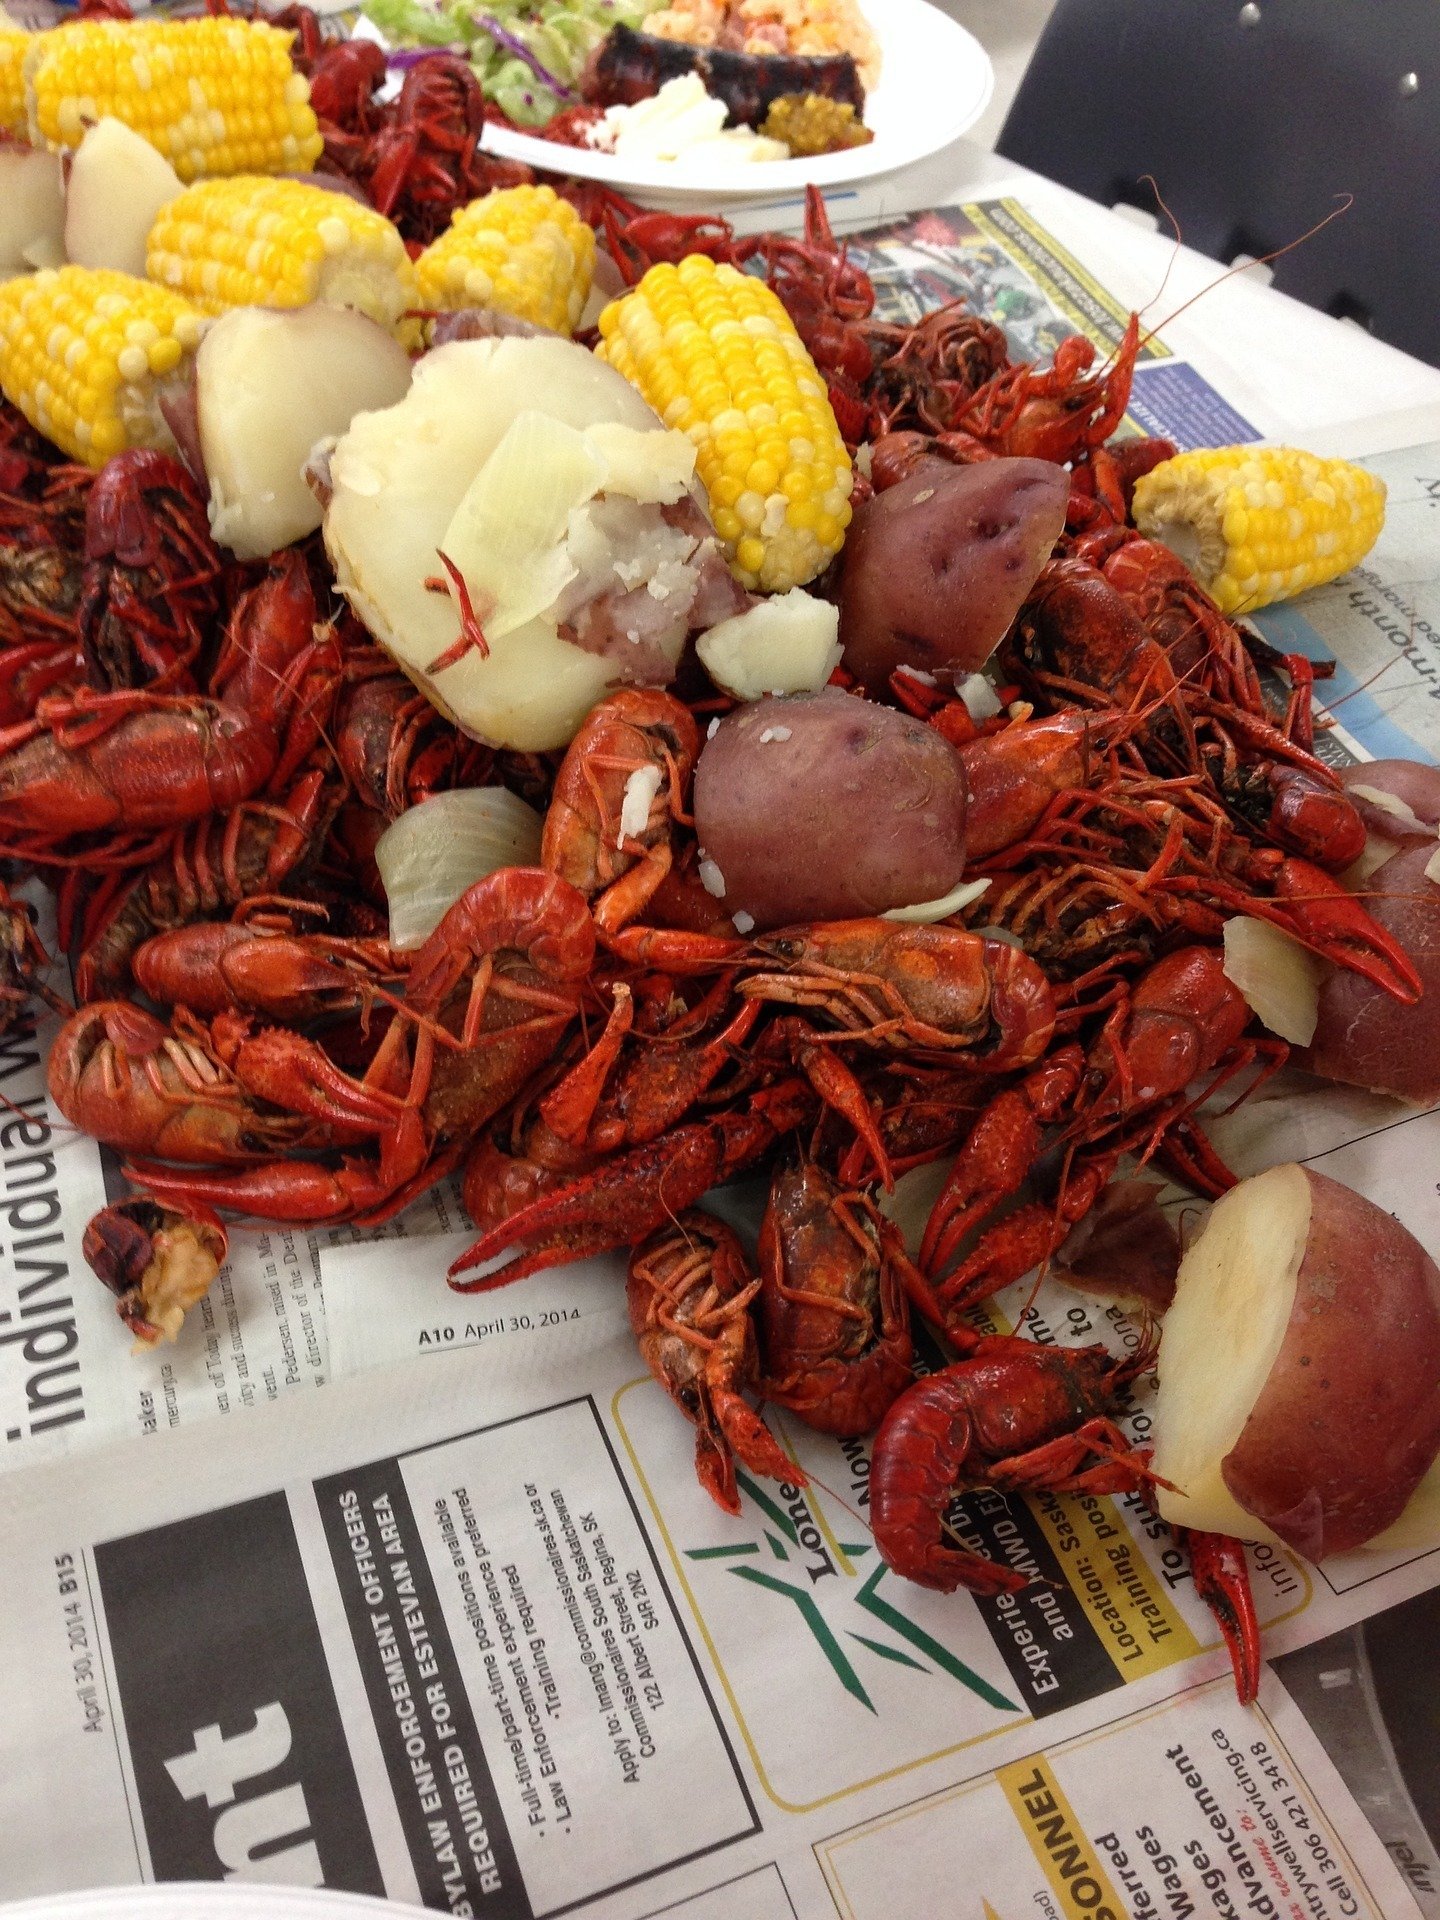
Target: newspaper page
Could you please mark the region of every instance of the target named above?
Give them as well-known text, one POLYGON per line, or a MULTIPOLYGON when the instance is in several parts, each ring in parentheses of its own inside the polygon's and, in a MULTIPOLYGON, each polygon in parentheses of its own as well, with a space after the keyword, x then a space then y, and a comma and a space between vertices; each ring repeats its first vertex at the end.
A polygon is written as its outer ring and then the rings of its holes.
MULTIPOLYGON (((137 1355, 82 1258, 84 1222, 121 1188, 111 1157, 61 1125, 44 1091, 45 1022, 0 1047, 0 1240, 0 1403, 6 1439, 0 1506, 8 1547, 0 1627, 24 1654, 0 1680, 0 1897, 140 1879, 262 1879, 387 1893, 455 1913, 731 1916, 927 1913, 1398 1915, 1439 1913, 1433 1711, 1414 1674, 1434 1657, 1440 1555, 1357 1555, 1317 1568, 1264 1548, 1251 1561, 1270 1662, 1256 1710, 1235 1704, 1217 1632, 1168 1533, 1137 1500, 964 1498, 950 1513, 960 1537, 1033 1581, 1000 1601, 933 1594, 897 1581, 877 1559, 867 1523, 868 1442, 835 1443, 772 1413, 797 1475, 785 1485, 742 1479, 740 1518, 721 1514, 693 1478, 690 1429, 640 1365, 622 1310, 617 1258, 544 1273, 497 1294, 453 1295, 442 1278, 466 1231, 454 1189, 442 1188, 384 1234, 240 1230, 225 1274, 173 1346, 137 1355)), ((1427 527, 1437 448, 1381 456, 1392 515, 1365 571, 1258 621, 1275 647, 1336 661, 1328 755, 1435 754, 1431 693, 1440 620, 1427 527)), ((1240 1173, 1299 1158, 1359 1188, 1440 1247, 1436 1115, 1287 1075, 1208 1127, 1240 1173)), ((1024 246, 993 204, 942 237, 925 216, 874 236, 874 270, 899 302, 909 275, 933 273, 929 303, 978 270, 1018 328, 1124 325, 1035 229, 1024 246)), ((993 1324, 1064 1342, 1138 1340, 1127 1318, 1050 1284, 997 1299, 993 1324)), ((1182 381, 1136 429, 1246 438, 1182 381)), ((750 1231, 763 1198, 753 1188, 718 1199, 750 1231)), ((1127 1415, 1137 1441, 1151 1419, 1143 1389, 1127 1415)), ((1156 342, 1143 367, 1174 365, 1156 342)))
MULTIPOLYGON (((1057 1505, 1048 1535, 1092 1570, 1018 1595, 1011 1622, 987 1620, 974 1598, 905 1587, 877 1562, 864 1522, 864 1457, 780 1423, 811 1481, 749 1486, 739 1522, 720 1512, 693 1480, 689 1429, 637 1360, 624 1316, 612 1307, 546 1330, 359 1376, 251 1414, 241 1447, 219 1421, 0 1482, 8 1554, 0 1627, 24 1653, 0 1681, 0 1880, 12 1895, 137 1878, 263 1879, 389 1894, 456 1914, 783 1915, 1060 1912, 1406 1915, 1417 1911, 1404 1875, 1272 1675, 1256 1712, 1239 1708, 1209 1627, 1182 1586, 1131 1546, 1110 1602, 1093 1597, 1135 1524, 1106 1503, 1057 1505)), ((1387 1566, 1364 1588, 1310 1601, 1333 1630, 1427 1590, 1430 1568, 1387 1566)), ((442 1243, 405 1244, 409 1283, 438 1278, 442 1243)), ((1007 1553, 1017 1528, 979 1511, 1007 1553)), ((1276 1649, 1297 1633, 1295 1615, 1271 1629, 1276 1649)))

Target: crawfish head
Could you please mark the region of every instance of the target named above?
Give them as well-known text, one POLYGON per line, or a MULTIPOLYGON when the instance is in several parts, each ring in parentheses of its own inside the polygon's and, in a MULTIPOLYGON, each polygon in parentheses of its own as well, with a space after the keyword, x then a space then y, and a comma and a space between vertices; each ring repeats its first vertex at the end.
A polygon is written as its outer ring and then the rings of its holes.
POLYGON ((1366 829, 1357 807, 1339 785, 1297 766, 1263 760, 1243 769, 1225 795, 1240 816, 1281 847, 1331 872, 1340 872, 1361 856, 1366 844, 1366 829))
POLYGON ((904 1257, 895 1233, 864 1192, 842 1190, 818 1165, 805 1161, 780 1173, 773 1183, 760 1237, 761 1305, 768 1392, 817 1429, 846 1437, 869 1432, 911 1377, 911 1335, 899 1269, 904 1257))
POLYGON ((557 775, 542 842, 541 863, 590 897, 616 882, 646 850, 668 844, 677 796, 682 793, 700 750, 699 730, 688 709, 676 697, 657 689, 620 688, 595 705, 566 752, 557 775), (621 819, 635 775, 647 774, 656 782, 645 820, 637 829, 621 831, 621 819))
POLYGON ((88 1223, 82 1243, 82 1254, 99 1279, 117 1296, 117 1313, 139 1340, 151 1345, 163 1338, 174 1340, 185 1315, 208 1291, 228 1251, 228 1236, 218 1219, 204 1206, 182 1212, 143 1196, 104 1208, 88 1223))
POLYGON ((1239 1043, 1250 1020, 1250 1007, 1224 970, 1223 954, 1218 949, 1198 946, 1178 950, 1150 966, 1137 985, 1126 1008, 1119 1009, 1092 1050, 1091 1066, 1101 1086, 1087 1112, 1090 1119, 1134 1113, 1182 1093, 1192 1080, 1220 1064, 1239 1043))
POLYGON ((952 1054, 956 1064, 989 1071, 1029 1064, 1045 1051, 1054 1030, 1054 999, 1046 977, 1034 962, 1010 945, 942 925, 912 926, 880 918, 823 924, 777 934, 757 943, 757 951, 780 969, 763 967, 739 983, 743 995, 815 1008, 834 1025, 871 1044, 898 1050, 920 1048, 952 1054))

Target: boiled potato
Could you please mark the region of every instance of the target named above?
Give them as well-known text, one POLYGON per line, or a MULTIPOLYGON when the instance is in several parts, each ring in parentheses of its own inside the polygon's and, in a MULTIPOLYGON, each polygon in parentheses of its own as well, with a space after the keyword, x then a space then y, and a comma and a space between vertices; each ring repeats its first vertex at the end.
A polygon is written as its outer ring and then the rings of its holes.
POLYGON ((840 599, 840 636, 846 668, 872 693, 883 692, 894 670, 903 665, 948 681, 981 669, 1013 620, 1063 528, 1070 479, 1060 466, 1033 459, 1000 459, 944 469, 927 462, 907 480, 874 496, 857 510, 845 541, 840 599))
POLYGON ((1297 1063, 1324 1077, 1425 1104, 1440 1099, 1440 839, 1412 839, 1370 873, 1363 884, 1364 904, 1374 920, 1399 941, 1422 977, 1423 993, 1417 1005, 1405 1005, 1368 980, 1347 969, 1327 966, 1320 987, 1313 1042, 1297 1063))
POLYGON ((958 883, 964 864, 965 780, 959 753, 939 732, 908 716, 832 688, 812 694, 765 699, 727 714, 701 752, 695 775, 694 814, 708 882, 743 929, 868 915, 944 896, 958 883))
POLYGON ((0 278, 36 269, 58 267, 65 261, 63 234, 65 215, 61 156, 13 144, 0 143, 0 278))
POLYGON ((651 623, 644 641, 658 681, 669 676, 683 651, 693 587, 692 558, 715 547, 680 474, 693 472, 693 449, 679 433, 669 433, 628 382, 581 347, 557 337, 507 337, 458 342, 433 350, 418 363, 408 395, 398 406, 358 416, 332 452, 324 538, 340 587, 366 626, 441 711, 469 733, 498 746, 537 752, 564 746, 589 710, 632 664, 624 628, 588 649, 563 636, 560 627, 580 614, 556 598, 573 590, 630 594, 651 623), (471 596, 482 629, 497 606, 503 615, 482 647, 460 645, 460 609, 439 557, 451 536, 466 549, 452 563, 487 573, 471 596), (677 503, 697 521, 705 537, 671 524, 677 503), (523 606, 542 578, 553 586, 543 607, 523 606), (526 451, 543 447, 544 465, 526 451))
POLYGON ((837 639, 838 614, 834 606, 799 588, 758 600, 752 606, 712 627, 697 640, 696 653, 716 685, 740 700, 753 701, 765 695, 817 690, 826 684, 842 656, 837 639))
POLYGON ((1340 782, 1360 810, 1368 830, 1394 840, 1413 834, 1434 835, 1440 826, 1440 767, 1411 760, 1392 758, 1359 763, 1339 771, 1340 782))
POLYGON ((1158 1492, 1161 1515, 1174 1524, 1284 1545, 1313 1560, 1366 1545, 1399 1519, 1440 1452, 1440 1270, 1417 1240, 1388 1213, 1333 1179, 1291 1163, 1244 1181, 1219 1201, 1181 1264, 1175 1298, 1162 1327, 1153 1470, 1180 1490, 1158 1492))
POLYGON ((196 356, 196 400, 201 453, 210 490, 209 517, 215 540, 243 559, 260 558, 305 536, 321 524, 323 509, 304 478, 304 467, 318 442, 344 432, 359 412, 398 404, 410 384, 411 366, 404 349, 379 325, 352 309, 318 303, 292 310, 235 308, 210 326, 196 356))
POLYGON ((160 209, 183 190, 183 183, 163 155, 137 132, 108 114, 89 127, 70 161, 64 201, 64 248, 67 261, 87 268, 109 268, 144 278, 146 271, 146 246, 150 230, 160 209))
POLYGON ((1440 825, 1440 767, 1403 759, 1387 759, 1359 763, 1341 770, 1338 776, 1366 831, 1364 851, 1340 877, 1346 886, 1363 892, 1373 871, 1401 847, 1415 840, 1428 840, 1434 845, 1440 825))

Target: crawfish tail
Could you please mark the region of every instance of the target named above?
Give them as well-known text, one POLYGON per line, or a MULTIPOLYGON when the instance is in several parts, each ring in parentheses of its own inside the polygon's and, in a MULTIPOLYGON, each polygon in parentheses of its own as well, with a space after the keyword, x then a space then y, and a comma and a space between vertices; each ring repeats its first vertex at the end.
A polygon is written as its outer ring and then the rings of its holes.
POLYGON ((677 1128, 664 1138, 615 1157, 593 1173, 539 1198, 479 1238, 449 1269, 450 1284, 458 1291, 486 1291, 530 1272, 639 1241, 696 1201, 715 1183, 727 1159, 728 1122, 720 1120, 677 1128), (498 1271, 475 1282, 457 1284, 456 1278, 506 1251, 528 1245, 530 1249, 498 1271))

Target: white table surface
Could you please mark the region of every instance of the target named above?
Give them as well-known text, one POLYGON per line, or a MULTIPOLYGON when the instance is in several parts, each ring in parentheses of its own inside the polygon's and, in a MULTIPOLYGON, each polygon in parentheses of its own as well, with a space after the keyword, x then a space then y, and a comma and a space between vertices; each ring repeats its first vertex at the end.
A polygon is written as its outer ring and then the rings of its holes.
MULTIPOLYGON (((980 198, 1013 196, 1026 206, 1117 299, 1134 304, 1174 351, 1190 359, 1221 393, 1273 440, 1294 439, 1314 452, 1354 457, 1440 438, 1440 371, 1278 292, 1251 271, 1225 275, 1224 267, 963 138, 926 161, 851 189, 836 189, 826 198, 837 229, 872 225, 904 212, 980 198), (1178 310, 1207 287, 1193 306, 1178 310)), ((738 201, 722 209, 740 229, 796 226, 803 210, 797 200, 738 201)), ((696 211, 692 201, 676 210, 696 211)))

